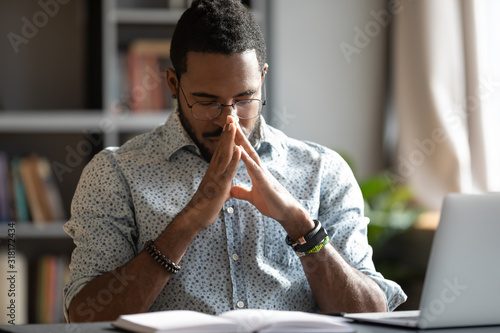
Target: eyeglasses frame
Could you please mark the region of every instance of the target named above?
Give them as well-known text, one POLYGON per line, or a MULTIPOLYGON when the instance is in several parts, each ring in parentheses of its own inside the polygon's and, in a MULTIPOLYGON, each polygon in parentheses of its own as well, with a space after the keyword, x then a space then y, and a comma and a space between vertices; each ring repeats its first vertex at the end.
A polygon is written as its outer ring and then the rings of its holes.
POLYGON ((190 105, 188 101, 184 91, 180 83, 180 79, 178 76, 179 87, 184 97, 186 103, 188 107, 191 111, 191 113, 195 119, 202 121, 210 121, 215 119, 221 114, 224 107, 231 107, 234 111, 236 108, 236 104, 243 101, 248 101, 253 100, 260 101, 262 104, 257 115, 251 118, 244 118, 237 116, 241 119, 248 120, 257 118, 262 112, 263 107, 266 105, 266 96, 265 77, 265 73, 262 69, 262 75, 264 78, 262 85, 264 99, 244 99, 236 102, 232 104, 227 104, 215 103, 219 105, 219 109, 218 107, 219 112, 216 116, 211 119, 201 119, 197 118, 193 112, 193 106, 199 103, 205 103, 202 101, 197 101, 190 105))

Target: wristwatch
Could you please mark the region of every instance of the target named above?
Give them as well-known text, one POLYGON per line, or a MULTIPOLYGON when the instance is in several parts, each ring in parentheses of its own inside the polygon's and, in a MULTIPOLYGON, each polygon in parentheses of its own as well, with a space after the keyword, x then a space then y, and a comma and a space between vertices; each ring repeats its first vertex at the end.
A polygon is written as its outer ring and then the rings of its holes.
POLYGON ((324 240, 327 235, 326 231, 318 220, 314 220, 315 226, 313 230, 306 235, 299 238, 298 240, 294 241, 287 235, 285 240, 287 245, 291 246, 294 251, 301 253, 306 252, 310 250, 319 244, 324 240))

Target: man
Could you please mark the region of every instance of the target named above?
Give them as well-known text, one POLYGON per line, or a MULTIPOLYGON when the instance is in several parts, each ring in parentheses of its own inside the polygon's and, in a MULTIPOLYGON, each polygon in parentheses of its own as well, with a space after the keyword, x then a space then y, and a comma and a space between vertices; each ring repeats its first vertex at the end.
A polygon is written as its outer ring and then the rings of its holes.
POLYGON ((172 96, 178 99, 178 108, 163 125, 116 148, 109 148, 96 155, 85 169, 73 200, 71 220, 65 225, 65 231, 73 237, 76 247, 72 257, 70 280, 65 289, 65 311, 69 321, 113 320, 120 314, 172 309, 190 309, 214 314, 237 308, 257 308, 332 312, 387 311, 397 306, 407 298, 397 284, 386 280, 374 269, 367 240, 362 197, 351 171, 337 154, 316 144, 297 141, 268 126, 261 116, 263 101, 262 89, 267 71, 264 39, 253 17, 238 1, 224 0, 196 0, 180 19, 172 38, 171 55, 173 67, 167 70, 167 79, 172 96))

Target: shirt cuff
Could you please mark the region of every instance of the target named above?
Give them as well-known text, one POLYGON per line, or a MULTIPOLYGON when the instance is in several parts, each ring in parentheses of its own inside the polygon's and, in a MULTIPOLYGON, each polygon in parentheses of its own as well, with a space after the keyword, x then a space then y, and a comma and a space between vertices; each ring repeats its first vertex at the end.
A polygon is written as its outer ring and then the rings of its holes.
POLYGON ((94 277, 84 277, 86 278, 81 278, 75 281, 69 282, 66 286, 64 290, 63 296, 64 300, 63 299, 64 307, 64 317, 67 323, 70 323, 69 316, 69 308, 71 303, 74 298, 81 290, 87 283, 94 279, 94 277))

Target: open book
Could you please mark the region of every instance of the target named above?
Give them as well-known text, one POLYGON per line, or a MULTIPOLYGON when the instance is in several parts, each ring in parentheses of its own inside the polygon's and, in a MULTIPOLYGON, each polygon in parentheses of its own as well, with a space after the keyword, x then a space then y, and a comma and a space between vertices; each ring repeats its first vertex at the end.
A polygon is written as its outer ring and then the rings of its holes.
POLYGON ((257 332, 261 333, 268 332, 355 332, 352 328, 346 324, 346 319, 338 317, 294 311, 241 309, 225 312, 217 316, 186 310, 163 311, 120 316, 114 323, 116 327, 136 332, 147 333, 172 332, 242 332, 257 332))

